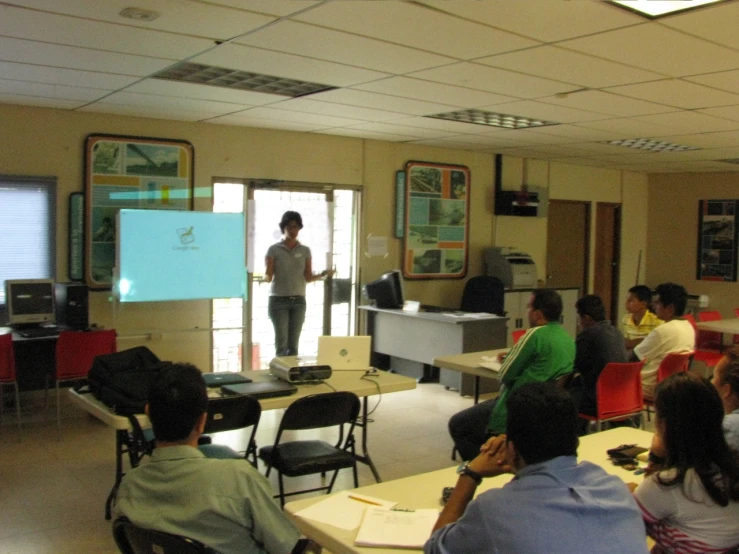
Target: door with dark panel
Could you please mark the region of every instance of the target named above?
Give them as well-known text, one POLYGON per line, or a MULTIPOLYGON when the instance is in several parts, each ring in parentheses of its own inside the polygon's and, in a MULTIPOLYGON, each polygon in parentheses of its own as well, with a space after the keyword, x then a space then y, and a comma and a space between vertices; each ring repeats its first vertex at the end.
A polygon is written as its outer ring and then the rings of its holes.
POLYGON ((587 284, 588 278, 590 206, 589 202, 550 200, 548 207, 546 286, 556 289, 578 287, 583 295, 588 289, 587 284))
POLYGON ((621 208, 619 204, 598 202, 596 208, 596 236, 594 268, 595 275, 594 284, 594 294, 601 297, 606 308, 606 318, 610 320, 615 324, 618 311, 618 283, 620 252, 620 218, 621 208))

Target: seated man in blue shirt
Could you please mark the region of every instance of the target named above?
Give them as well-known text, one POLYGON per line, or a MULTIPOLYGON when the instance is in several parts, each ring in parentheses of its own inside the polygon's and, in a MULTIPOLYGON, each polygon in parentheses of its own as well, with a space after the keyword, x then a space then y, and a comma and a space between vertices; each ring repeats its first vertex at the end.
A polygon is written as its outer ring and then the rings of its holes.
POLYGON ((512 392, 508 400, 507 434, 490 439, 475 459, 460 467, 458 481, 424 548, 425 554, 478 554, 482 552, 595 554, 647 553, 646 536, 639 509, 625 483, 590 462, 577 462, 577 414, 572 400, 568 393, 552 383, 528 383, 512 392), (515 473, 515 477, 502 488, 486 491, 473 500, 476 488, 485 477, 496 476, 506 472, 515 473))
POLYGON ((183 536, 199 541, 223 554, 290 554, 299 542, 300 534, 273 499, 270 483, 245 459, 209 459, 196 447, 206 422, 208 397, 201 371, 189 364, 174 364, 159 375, 150 387, 147 410, 156 438, 156 447, 149 462, 126 473, 119 490, 114 510, 116 517, 125 516, 137 526, 183 536))

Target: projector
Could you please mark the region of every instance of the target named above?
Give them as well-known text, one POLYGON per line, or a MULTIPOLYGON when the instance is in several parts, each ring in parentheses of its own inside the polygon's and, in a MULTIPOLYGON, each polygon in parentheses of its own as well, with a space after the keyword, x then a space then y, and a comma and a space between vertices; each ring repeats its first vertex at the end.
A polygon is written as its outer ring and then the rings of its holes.
POLYGON ((291 383, 299 383, 304 382, 319 381, 330 378, 332 373, 332 368, 328 365, 322 364, 318 364, 315 358, 308 359, 298 356, 287 356, 273 358, 270 363, 270 370, 271 374, 284 381, 291 383))

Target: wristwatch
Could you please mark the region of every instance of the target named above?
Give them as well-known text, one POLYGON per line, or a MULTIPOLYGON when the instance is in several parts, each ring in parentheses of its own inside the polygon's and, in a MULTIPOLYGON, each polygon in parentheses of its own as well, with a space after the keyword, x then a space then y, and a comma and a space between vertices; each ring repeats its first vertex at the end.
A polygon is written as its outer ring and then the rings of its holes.
POLYGON ((473 470, 469 466, 468 462, 463 463, 457 468, 456 473, 459 475, 465 475, 469 477, 474 481, 476 485, 480 485, 483 479, 481 475, 473 470))

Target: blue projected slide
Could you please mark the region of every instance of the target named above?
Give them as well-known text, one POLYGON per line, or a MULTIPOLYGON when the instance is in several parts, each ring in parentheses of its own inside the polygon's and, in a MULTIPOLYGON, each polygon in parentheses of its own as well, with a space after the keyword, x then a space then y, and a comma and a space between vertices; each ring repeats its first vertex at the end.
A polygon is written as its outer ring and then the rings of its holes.
POLYGON ((121 302, 135 302, 244 297, 246 288, 245 235, 244 214, 165 210, 141 210, 121 209, 118 215, 117 286, 121 302))

